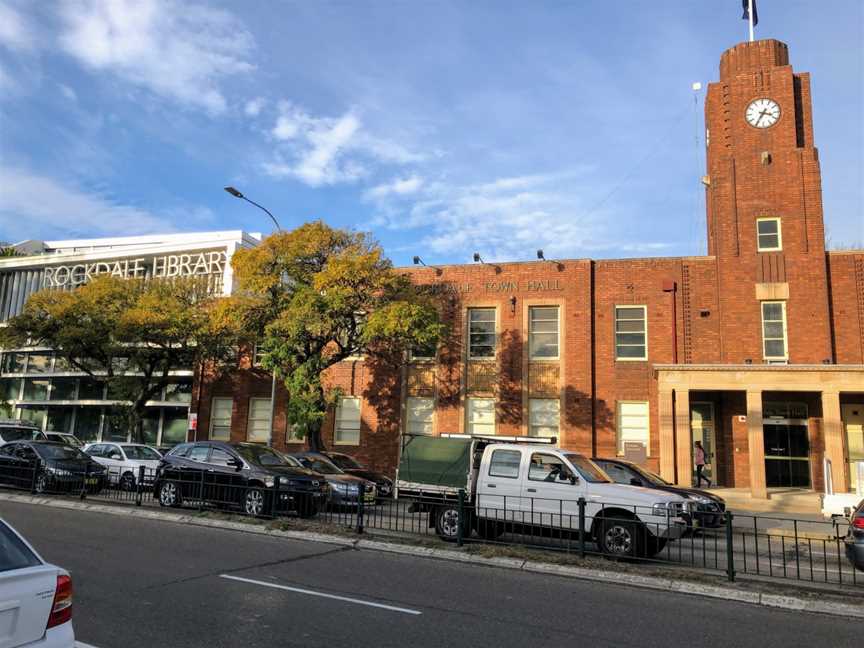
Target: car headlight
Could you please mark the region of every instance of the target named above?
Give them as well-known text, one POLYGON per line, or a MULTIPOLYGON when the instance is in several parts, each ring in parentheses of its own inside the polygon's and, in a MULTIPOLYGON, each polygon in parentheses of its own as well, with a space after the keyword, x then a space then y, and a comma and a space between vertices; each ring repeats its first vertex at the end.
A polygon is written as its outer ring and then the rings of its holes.
POLYGON ((263 481, 264 481, 265 488, 266 487, 271 488, 273 487, 275 483, 275 479, 272 477, 265 477, 263 481))
POLYGON ((342 494, 347 494, 351 490, 348 484, 342 483, 337 482, 331 486, 334 490, 342 494))
POLYGON ((679 516, 687 506, 684 502, 677 502, 673 501, 671 502, 667 502, 655 503, 652 508, 652 514, 656 516, 666 517, 667 516, 679 516))

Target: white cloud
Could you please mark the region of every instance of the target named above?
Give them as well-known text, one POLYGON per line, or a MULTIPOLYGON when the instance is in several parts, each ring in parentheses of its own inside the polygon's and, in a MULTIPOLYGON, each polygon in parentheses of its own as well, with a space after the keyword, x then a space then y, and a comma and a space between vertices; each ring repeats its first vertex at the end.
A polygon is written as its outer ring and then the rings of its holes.
POLYGON ((259 115, 262 109, 266 103, 265 99, 261 97, 257 97, 257 98, 247 101, 244 107, 244 111, 245 115, 251 117, 255 117, 259 115))
POLYGON ((31 27, 21 14, 6 3, 0 1, 0 44, 11 50, 29 50, 34 48, 35 42, 35 37, 31 27))
POLYGON ((17 168, 0 166, 0 224, 4 239, 17 240, 40 237, 121 235, 173 231, 172 218, 161 217, 141 208, 122 204, 104 194, 89 192, 62 182, 17 168))
POLYGON ((214 115, 226 110, 227 102, 219 83, 227 76, 250 71, 254 68, 247 60, 253 46, 253 40, 236 16, 222 10, 170 0, 70 0, 60 5, 61 30, 60 43, 63 49, 88 68, 112 73, 122 80, 147 89, 157 95, 189 106, 203 108, 214 115))
POLYGON ((417 193, 423 185, 423 179, 416 175, 404 178, 398 178, 389 183, 378 185, 368 190, 364 193, 364 198, 368 200, 378 200, 392 196, 407 196, 417 193))
POLYGON ((72 88, 67 85, 61 83, 57 85, 64 97, 71 101, 76 102, 77 100, 77 93, 72 88))
POLYGON ((314 116, 289 101, 282 101, 279 105, 279 113, 270 134, 279 145, 274 160, 261 165, 265 172, 274 177, 291 177, 314 187, 354 181, 369 174, 372 164, 402 164, 423 159, 423 156, 411 152, 397 143, 374 136, 366 130, 357 114, 350 110, 338 118, 314 116))
POLYGON ((537 248, 543 248, 548 258, 565 258, 612 250, 645 253, 668 247, 665 243, 637 242, 613 230, 608 225, 612 220, 606 212, 590 213, 591 201, 596 200, 597 190, 588 180, 586 169, 564 173, 527 175, 501 178, 489 182, 461 185, 444 182, 426 183, 413 187, 411 182, 400 185, 400 181, 374 188, 366 193, 379 201, 379 211, 376 224, 397 230, 418 230, 424 233, 417 240, 416 246, 448 259, 459 258, 469 259, 472 252, 479 251, 486 260, 510 260, 531 257, 537 248), (405 210, 404 197, 395 189, 400 186, 413 190, 414 203, 405 210))

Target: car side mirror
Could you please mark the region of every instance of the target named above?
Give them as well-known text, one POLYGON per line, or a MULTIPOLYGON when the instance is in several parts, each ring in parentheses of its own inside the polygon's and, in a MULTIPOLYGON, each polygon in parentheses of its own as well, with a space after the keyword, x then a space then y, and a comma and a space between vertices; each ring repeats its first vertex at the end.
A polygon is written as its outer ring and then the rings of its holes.
POLYGON ((243 467, 243 461, 240 459, 235 457, 228 461, 229 465, 234 467, 236 471, 240 471, 243 467))
POLYGON ((630 485, 635 486, 643 486, 643 482, 639 479, 634 477, 630 479, 630 485))
POLYGON ((571 485, 575 485, 579 482, 579 478, 574 474, 569 474, 569 478, 571 485))

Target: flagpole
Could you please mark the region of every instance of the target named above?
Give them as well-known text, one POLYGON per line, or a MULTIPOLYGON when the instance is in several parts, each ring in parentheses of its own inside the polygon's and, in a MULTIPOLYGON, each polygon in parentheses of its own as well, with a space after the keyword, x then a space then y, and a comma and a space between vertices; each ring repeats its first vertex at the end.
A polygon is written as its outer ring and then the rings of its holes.
POLYGON ((753 0, 748 0, 748 13, 749 35, 749 41, 752 42, 754 41, 754 30, 753 15, 754 17, 753 8, 753 0))

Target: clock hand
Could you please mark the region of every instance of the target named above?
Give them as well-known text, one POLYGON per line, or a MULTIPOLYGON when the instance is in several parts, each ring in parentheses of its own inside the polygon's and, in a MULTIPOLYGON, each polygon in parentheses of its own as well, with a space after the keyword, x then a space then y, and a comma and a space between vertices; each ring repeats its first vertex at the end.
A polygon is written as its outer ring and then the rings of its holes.
POLYGON ((766 116, 768 112, 767 110, 762 110, 764 111, 761 111, 758 119, 757 120, 757 125, 762 122, 763 117, 765 117, 766 116))

